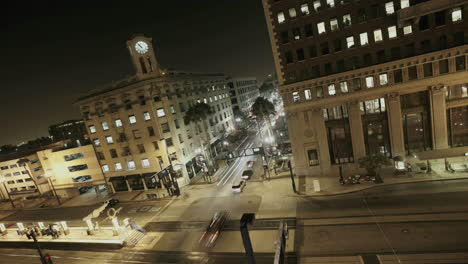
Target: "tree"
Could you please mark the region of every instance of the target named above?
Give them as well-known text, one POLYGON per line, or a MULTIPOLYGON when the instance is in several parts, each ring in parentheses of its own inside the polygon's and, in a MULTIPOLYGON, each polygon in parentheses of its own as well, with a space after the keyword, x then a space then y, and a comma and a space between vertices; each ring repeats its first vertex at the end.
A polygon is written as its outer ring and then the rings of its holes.
POLYGON ((197 127, 201 123, 203 127, 201 130, 204 131, 204 137, 206 138, 200 137, 202 138, 201 147, 203 152, 205 152, 204 141, 208 144, 208 152, 211 160, 213 158, 211 154, 210 146, 210 142, 209 127, 207 124, 207 120, 210 116, 214 114, 209 105, 205 103, 198 103, 191 106, 187 111, 184 116, 184 123, 187 124, 194 123, 197 127))
POLYGON ((381 168, 383 166, 387 166, 392 164, 390 159, 389 159, 384 155, 379 153, 377 154, 371 154, 360 159, 358 161, 361 168, 365 168, 369 176, 376 176, 377 174, 377 170, 381 168))
POLYGON ((271 136, 272 134, 272 127, 271 123, 270 116, 276 114, 275 107, 271 102, 266 99, 262 97, 258 97, 252 106, 252 114, 256 116, 258 121, 259 119, 264 120, 267 122, 270 133, 271 136))
POLYGON ((0 146, 0 153, 3 154, 9 154, 16 151, 17 149, 17 147, 10 144, 8 144, 6 145, 0 146))

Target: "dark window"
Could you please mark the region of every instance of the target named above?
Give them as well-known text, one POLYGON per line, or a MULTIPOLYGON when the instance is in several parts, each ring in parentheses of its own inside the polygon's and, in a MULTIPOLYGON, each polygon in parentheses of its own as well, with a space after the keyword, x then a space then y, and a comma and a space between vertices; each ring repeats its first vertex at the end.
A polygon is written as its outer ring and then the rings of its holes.
POLYGON ((132 109, 131 101, 130 100, 126 100, 124 101, 125 107, 125 109, 128 110, 132 109))
POLYGON ((456 71, 465 70, 466 68, 466 61, 465 56, 459 56, 457 57, 456 58, 456 71))
POLYGON ((335 39, 334 42, 334 51, 337 52, 342 50, 342 43, 340 39, 335 39))
POLYGON ((315 166, 319 165, 319 162, 317 150, 313 149, 315 150, 308 150, 308 156, 309 162, 309 166, 315 166))
POLYGON ((99 160, 105 160, 105 157, 103 153, 101 152, 96 152, 97 156, 99 160))
POLYGON ((168 123, 163 123, 162 122, 161 127, 163 133, 166 133, 170 132, 170 128, 168 123))
POLYGON ((397 60, 401 58, 401 51, 400 47, 393 47, 395 48, 391 48, 391 56, 392 60, 397 60))
POLYGON ((292 33, 294 38, 294 40, 298 40, 302 38, 301 37, 300 28, 296 27, 292 29, 292 33))
POLYGON ((373 19, 378 18, 380 16, 380 12, 379 5, 377 4, 373 4, 375 5, 371 5, 370 10, 371 11, 370 14, 370 18, 373 19))
POLYGON ((324 66, 325 74, 330 75, 328 74, 332 74, 332 68, 331 63, 326 63, 324 66))
POLYGON ((144 96, 140 96, 138 97, 140 105, 146 105, 146 101, 144 96))
POLYGON ((454 35, 454 44, 455 46, 464 45, 465 41, 464 40, 464 32, 456 32, 454 35))
POLYGON ((382 63, 386 61, 385 52, 385 50, 381 50, 377 51, 377 59, 378 63, 382 63))
POLYGON ((406 47, 406 56, 409 57, 414 56, 415 54, 415 47, 414 43, 409 43, 411 44, 408 44, 404 47, 406 47))
POLYGON ((324 55, 329 54, 329 47, 328 42, 324 42, 320 44, 321 50, 321 54, 324 55))
POLYGON ((410 66, 412 67, 408 67, 408 79, 410 80, 414 80, 418 78, 417 73, 417 67, 415 66, 410 66))
POLYGON ((422 52, 426 53, 431 51, 431 45, 430 40, 424 40, 419 44, 421 44, 421 48, 422 52))
POLYGON ((429 77, 433 76, 432 63, 427 63, 423 65, 424 77, 429 77))
POLYGON ((126 147, 123 147, 123 151, 122 156, 127 156, 131 155, 131 152, 129 147, 128 146, 124 146, 126 147))
POLYGON ((435 13, 435 25, 438 26, 444 25, 446 24, 445 17, 445 10, 438 12, 435 13))
POLYGON ((312 58, 317 56, 316 46, 314 45, 308 47, 309 53, 309 57, 312 58))
POLYGON ((371 65, 372 63, 372 59, 371 54, 368 53, 363 56, 364 65, 367 66, 371 65))
POLYGON ((395 83, 399 83, 403 82, 403 71, 400 69, 396 70, 394 70, 393 73, 393 82, 395 83))
POLYGON ((84 155, 81 153, 74 153, 76 154, 65 155, 64 157, 65 161, 70 161, 78 159, 80 159, 84 158, 84 155))
POLYGON ((361 90, 361 80, 360 78, 356 78, 352 80, 353 84, 353 89, 354 91, 358 91, 361 90))
POLYGON ((110 152, 111 158, 117 158, 118 156, 116 149, 110 149, 110 152))
POLYGON ((313 79, 314 78, 320 77, 320 69, 318 65, 314 66, 313 66, 311 71, 311 75, 313 79))
POLYGON ((176 129, 179 129, 180 127, 178 119, 175 119, 174 122, 176 129))
POLYGON ((285 31, 281 32, 281 43, 284 44, 288 43, 289 41, 289 35, 288 31, 285 31))
POLYGON ((153 127, 147 127, 148 132, 149 136, 155 136, 155 132, 153 127))
POLYGON ((154 141, 153 144, 154 148, 156 151, 159 150, 158 142, 156 141, 154 141))
POLYGON ((443 60, 440 60, 439 63, 439 72, 440 74, 444 74, 449 72, 449 68, 448 61, 447 59, 443 60))
POLYGON ((446 49, 447 47, 447 37, 444 35, 443 35, 439 37, 439 49, 446 49))
POLYGON ((419 22, 419 29, 420 31, 424 30, 429 29, 429 20, 428 15, 424 15, 426 16, 421 16, 419 22))
POLYGON ((83 164, 81 165, 69 166, 68 168, 69 172, 72 172, 84 170, 88 169, 88 168, 87 164, 83 164))
POLYGON ((139 153, 145 153, 146 152, 143 144, 137 144, 137 147, 139 151, 139 153))
POLYGON ((286 61, 287 64, 293 63, 293 55, 291 51, 289 51, 285 53, 286 61))
POLYGON ((296 50, 297 60, 300 61, 304 60, 305 58, 304 52, 303 48, 300 48, 296 50))
POLYGON ((115 103, 111 103, 110 105, 109 103, 109 109, 111 113, 115 113, 118 112, 118 108, 116 104, 115 103))
POLYGON ((313 25, 311 24, 306 24, 304 27, 305 36, 308 37, 314 36, 313 35, 313 25))
POLYGON ((449 128, 449 141, 451 146, 453 147, 468 146, 468 133, 465 131, 468 131, 468 106, 463 106, 461 107, 451 108, 448 110, 449 128))
POLYGON ((126 142, 127 140, 126 134, 124 133, 119 133, 118 143, 119 142, 126 142))
POLYGON ((364 22, 366 19, 366 13, 364 8, 362 8, 358 10, 358 15, 357 19, 358 23, 364 22))
POLYGON ((173 146, 173 143, 172 138, 168 138, 166 139, 165 140, 167 148, 168 147, 173 146))
POLYGON ((359 68, 358 59, 358 57, 356 56, 354 56, 350 58, 349 61, 350 63, 349 64, 351 68, 351 69, 355 69, 359 68))
POLYGON ((337 63, 337 71, 339 72, 343 72, 347 69, 345 69, 345 64, 344 60, 338 60, 337 63))

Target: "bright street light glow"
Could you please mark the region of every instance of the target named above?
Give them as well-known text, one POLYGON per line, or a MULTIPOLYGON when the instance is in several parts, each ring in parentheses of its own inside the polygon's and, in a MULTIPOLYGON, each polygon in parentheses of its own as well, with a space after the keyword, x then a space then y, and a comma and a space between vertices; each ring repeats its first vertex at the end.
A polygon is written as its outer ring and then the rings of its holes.
POLYGON ((236 118, 235 121, 237 122, 241 122, 241 119, 240 118, 236 118))

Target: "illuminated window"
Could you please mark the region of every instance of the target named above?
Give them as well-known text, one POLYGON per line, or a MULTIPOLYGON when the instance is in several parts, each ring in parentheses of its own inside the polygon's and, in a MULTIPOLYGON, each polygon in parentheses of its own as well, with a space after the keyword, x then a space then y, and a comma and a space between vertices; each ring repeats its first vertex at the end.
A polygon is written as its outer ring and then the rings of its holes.
POLYGON ((306 4, 302 4, 300 8, 302 15, 308 15, 310 13, 309 10, 308 4, 304 3, 306 4))
POLYGON ((170 110, 172 114, 176 114, 176 111, 174 105, 170 105, 170 110))
POLYGON ((406 8, 410 6, 410 0, 401 0, 401 5, 400 3, 401 9, 402 9, 406 8))
POLYGON ((327 6, 331 8, 333 8, 335 5, 335 1, 333 0, 327 0, 326 3, 327 1, 327 6))
POLYGON ((373 88, 374 86, 374 80, 373 76, 369 76, 365 78, 366 88, 373 88))
POLYGON ((114 143, 112 136, 106 136, 106 140, 108 144, 110 144, 114 143))
POLYGON ((365 33, 361 33, 359 36, 360 38, 360 42, 361 46, 367 45, 369 43, 368 41, 368 37, 367 32, 363 32, 365 33))
POLYGON ((130 124, 133 124, 137 122, 135 121, 137 121, 135 116, 134 115, 130 115, 132 116, 129 116, 129 120, 130 124))
POLYGON ((403 31, 404 35, 411 34, 412 32, 412 25, 407 25, 403 27, 403 31))
POLYGON ((118 129, 118 127, 122 127, 123 124, 122 123, 121 119, 116 119, 115 121, 115 125, 118 129))
POLYGON ((457 22, 462 20, 463 19, 462 16, 462 11, 460 7, 459 7, 452 9, 451 13, 452 21, 453 22, 457 22))
POLYGON ((330 21, 330 27, 332 31, 335 31, 339 29, 338 22, 337 18, 332 18, 330 21))
POLYGON ((342 93, 348 93, 348 86, 347 81, 343 81, 341 82, 340 83, 340 89, 342 93))
POLYGON ((386 73, 381 73, 383 74, 379 74, 379 81, 380 85, 387 85, 388 83, 388 74, 386 73))
POLYGON ((128 170, 134 170, 136 169, 136 165, 134 161, 133 160, 129 160, 131 161, 128 161, 127 166, 128 170))
POLYGON ((343 16, 343 23, 345 27, 351 26, 352 22, 351 20, 351 16, 350 14, 346 14, 344 15, 343 16))
POLYGON ((321 34, 326 33, 325 24, 324 22, 321 22, 317 23, 317 25, 318 33, 321 34))
POLYGON ((122 164, 119 162, 118 162, 114 164, 116 172, 117 171, 121 171, 123 168, 122 169, 122 164))
POLYGON ((323 87, 321 86, 317 87, 316 88, 316 94, 317 98, 322 98, 323 96, 323 87))
POLYGON ((285 21, 285 17, 283 12, 279 12, 277 15, 277 19, 279 24, 284 23, 285 21))
POLYGON ((313 6, 315 11, 319 11, 320 7, 321 7, 321 3, 320 0, 317 0, 313 2, 313 6))
POLYGON ((146 158, 141 160, 142 166, 144 168, 148 168, 150 167, 150 163, 149 159, 146 158))
POLYGON ((109 130, 109 126, 107 122, 102 122, 101 124, 104 131, 109 130))
POLYGON ((102 171, 105 173, 109 172, 109 166, 104 164, 103 166, 102 164, 102 171))
POLYGON ((293 18, 296 17, 297 13, 296 15, 296 9, 294 8, 290 8, 289 11, 289 17, 293 18))
POLYGON ((89 126, 89 130, 91 134, 93 134, 97 132, 95 127, 96 126, 93 125, 89 126))
POLYGON ((347 48, 351 48, 355 47, 354 38, 353 36, 350 36, 346 38, 347 46, 347 48))
POLYGON ((145 121, 150 120, 151 120, 151 117, 149 112, 144 112, 143 115, 144 115, 144 119, 145 121))
POLYGON ((305 101, 306 100, 311 100, 312 98, 311 90, 309 89, 308 89, 304 90, 305 101))
POLYGON ((293 98, 293 102, 295 103, 300 102, 300 97, 299 92, 293 92, 292 94, 293 98))
POLYGON ((374 37, 374 41, 377 42, 383 41, 383 36, 382 31, 381 29, 377 29, 373 31, 374 37))
POLYGON ((161 108, 157 109, 157 116, 160 117, 164 117, 166 115, 165 112, 164 108, 161 108))
POLYGON ((393 14, 395 13, 394 4, 392 0, 391 2, 387 2, 385 5, 386 14, 389 15, 393 14))
POLYGON ((389 39, 396 38, 397 36, 397 31, 396 26, 390 26, 389 28, 388 26, 388 31, 389 39))
POLYGON ((335 84, 329 84, 328 87, 328 95, 332 96, 335 95, 336 95, 336 93, 335 84))
POLYGON ((101 140, 97 139, 92 140, 94 141, 94 145, 96 146, 100 146, 101 144, 100 145, 100 141, 101 140))

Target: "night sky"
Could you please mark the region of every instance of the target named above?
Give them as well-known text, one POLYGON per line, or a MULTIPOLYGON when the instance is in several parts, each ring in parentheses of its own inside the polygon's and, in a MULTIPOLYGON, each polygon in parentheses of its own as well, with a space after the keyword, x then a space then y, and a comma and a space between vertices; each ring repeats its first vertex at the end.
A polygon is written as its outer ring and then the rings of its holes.
POLYGON ((47 135, 47 126, 79 117, 78 107, 72 105, 80 94, 86 91, 129 76, 134 73, 125 41, 137 32, 153 38, 157 58, 162 67, 182 70, 208 72, 221 72, 233 77, 252 76, 262 80, 275 70, 261 0, 179 0, 101 1, 95 0, 65 1, 23 0, 3 4, 0 14, 1 25, 0 62, 1 93, 0 98, 0 144, 14 144, 47 135))

